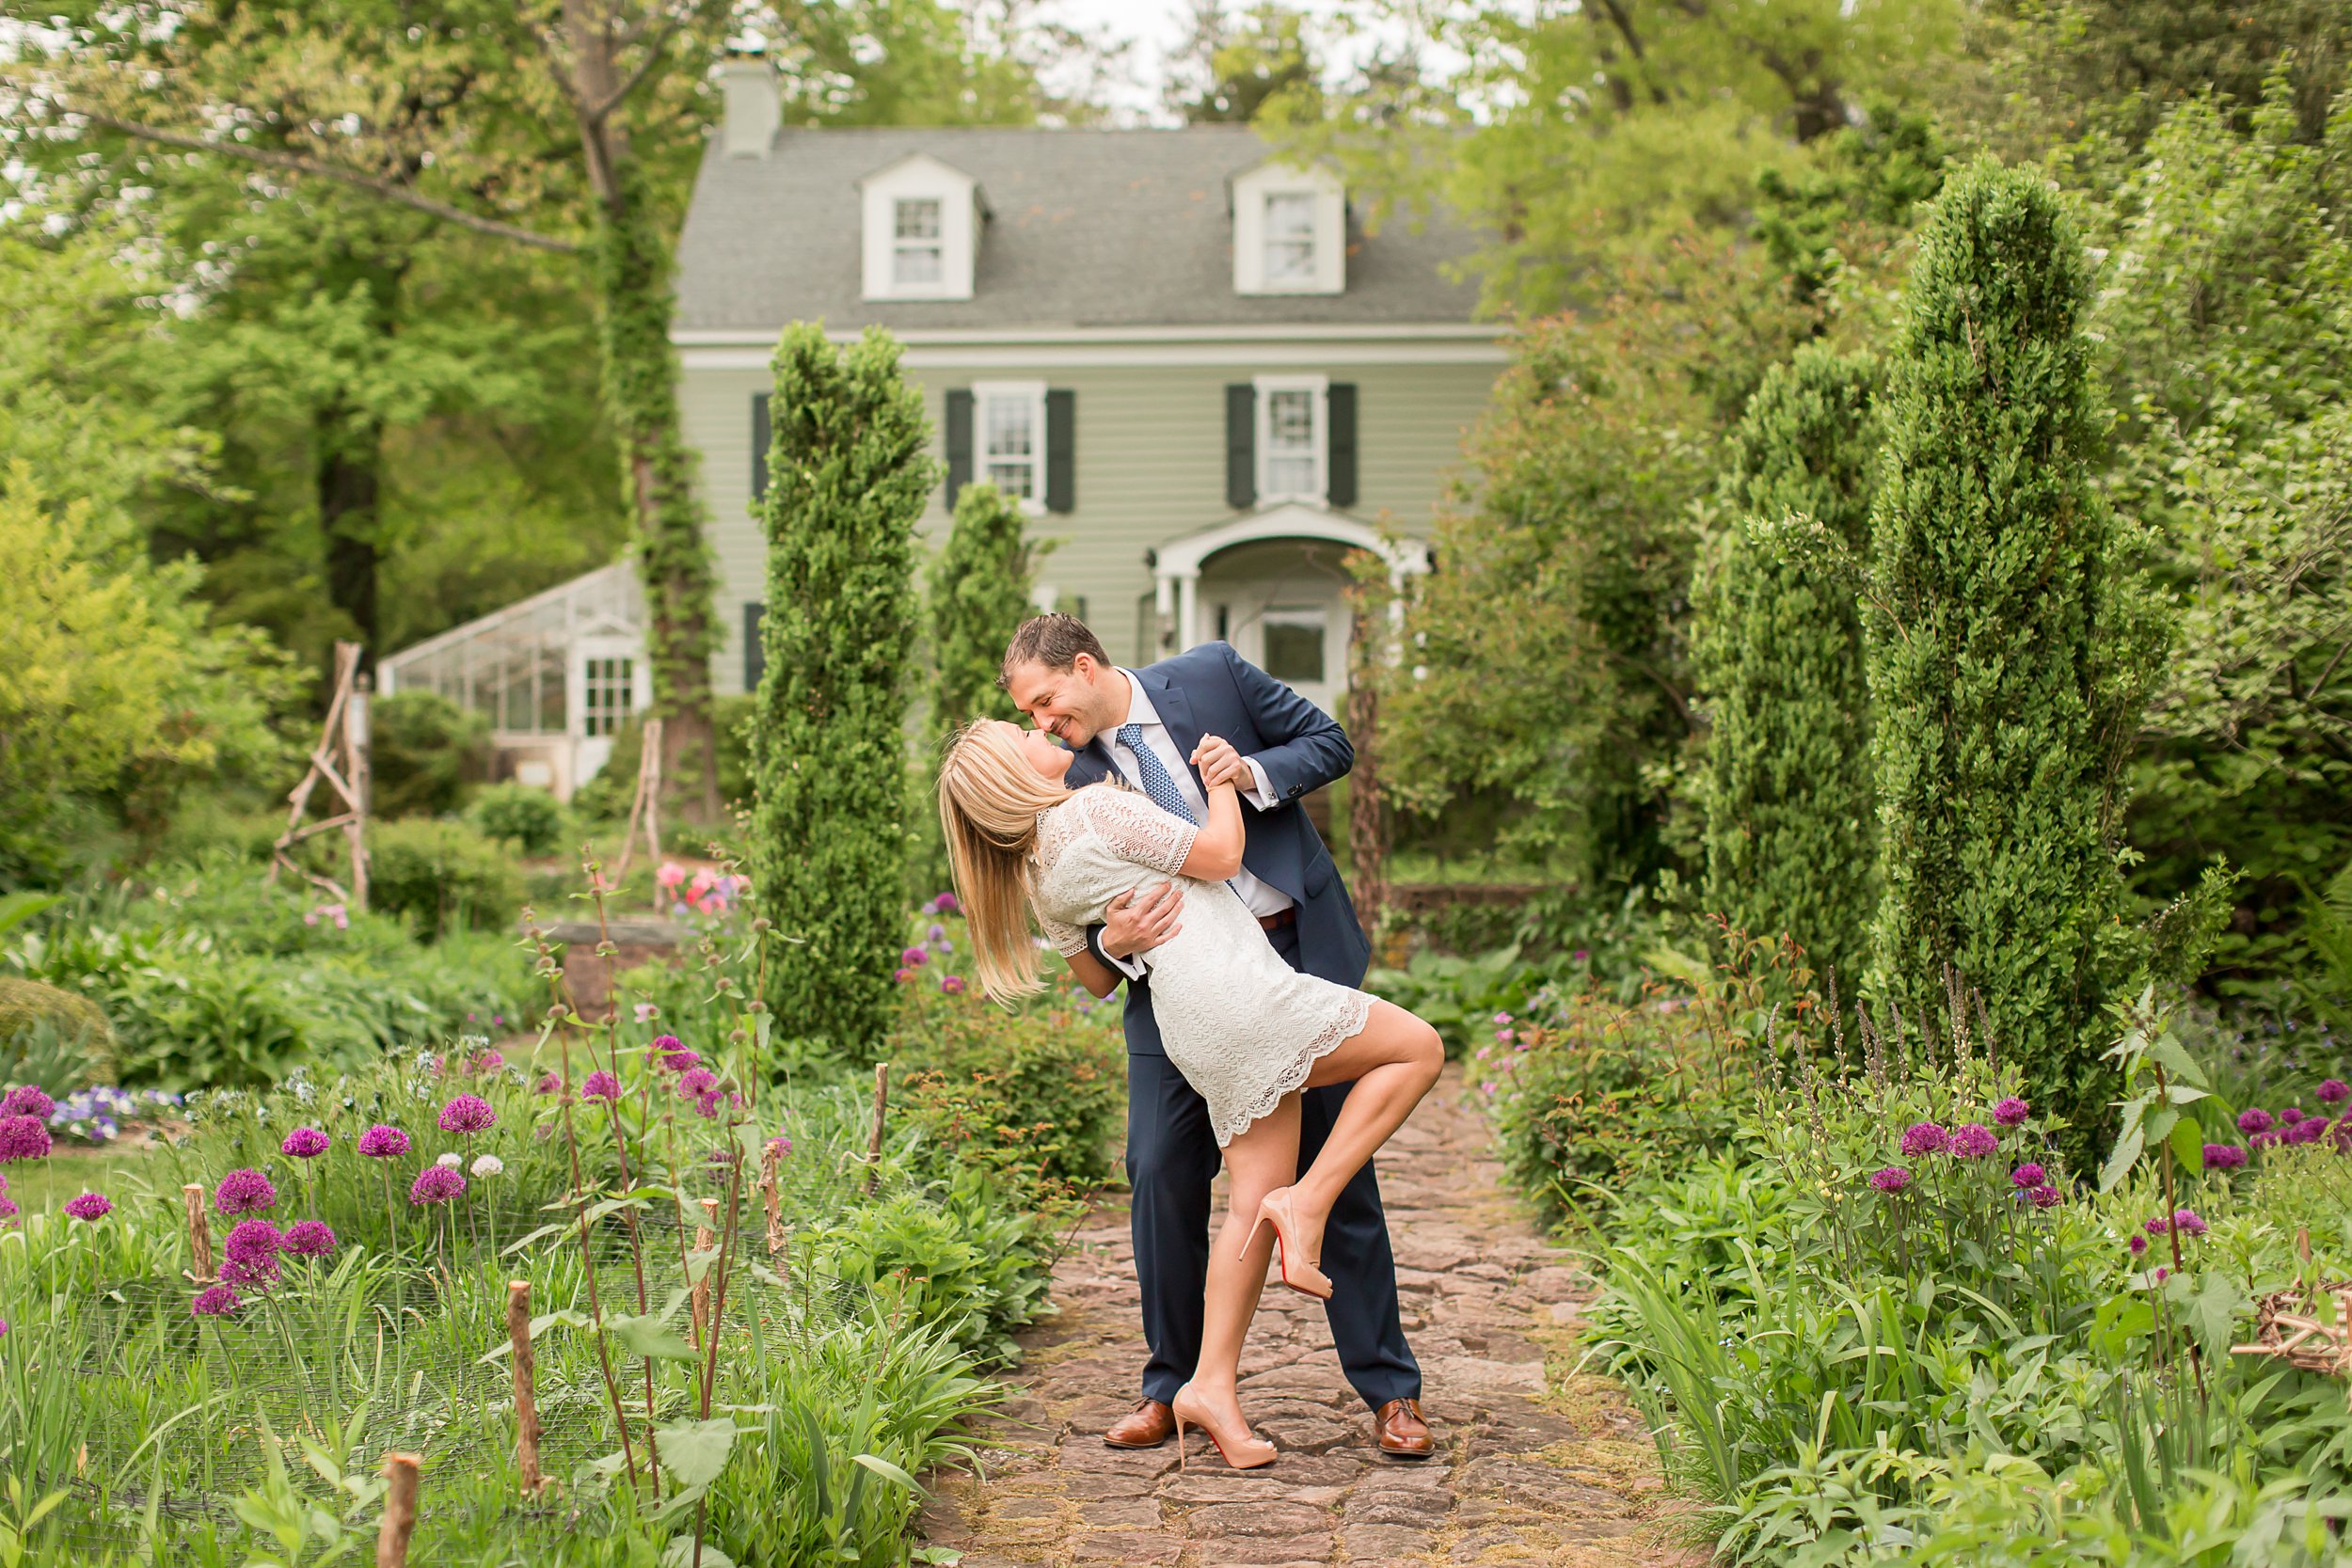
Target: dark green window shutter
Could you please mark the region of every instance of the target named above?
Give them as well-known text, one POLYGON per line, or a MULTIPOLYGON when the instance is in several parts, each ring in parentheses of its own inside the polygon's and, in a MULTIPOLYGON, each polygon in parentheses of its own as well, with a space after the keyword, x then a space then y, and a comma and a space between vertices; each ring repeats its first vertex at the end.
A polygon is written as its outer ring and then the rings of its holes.
POLYGON ((770 393, 762 392, 754 395, 752 415, 751 472, 751 494, 755 503, 762 499, 767 488, 768 469, 771 437, 770 416, 770 393))
POLYGON ((1327 389, 1327 503, 1333 510, 1353 507, 1358 498, 1357 385, 1350 383, 1331 383, 1327 389))
POLYGON ((962 487, 972 482, 974 471, 974 393, 968 388, 949 389, 946 395, 946 446, 947 471, 946 500, 947 508, 952 511, 962 487))
POLYGON ((1227 501, 1236 511, 1248 511, 1256 501, 1254 440, 1255 391, 1252 384, 1229 384, 1226 389, 1227 459, 1227 501))
POLYGON ((764 603, 746 603, 742 606, 744 647, 744 690, 755 694, 764 672, 764 641, 763 633, 764 603))
POLYGON ((1074 454, 1075 392, 1069 389, 1049 389, 1045 395, 1046 474, 1044 487, 1044 501, 1047 511, 1063 515, 1074 510, 1074 454))

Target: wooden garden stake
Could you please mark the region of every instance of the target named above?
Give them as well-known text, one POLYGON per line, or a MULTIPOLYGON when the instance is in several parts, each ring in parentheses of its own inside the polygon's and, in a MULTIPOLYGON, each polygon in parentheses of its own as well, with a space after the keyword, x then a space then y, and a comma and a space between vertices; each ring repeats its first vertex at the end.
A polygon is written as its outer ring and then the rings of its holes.
POLYGON ((383 1458, 384 1473, 388 1483, 375 1554, 376 1568, 406 1568, 409 1544, 416 1525, 420 1457, 414 1454, 389 1451, 383 1458))
POLYGON ((540 1465, 540 1425, 535 1407, 535 1362, 530 1328, 530 1285, 526 1280, 510 1281, 506 1315, 512 1353, 512 1381, 517 1425, 517 1463, 524 1495, 536 1497, 547 1486, 540 1465))
POLYGON ((771 1259, 777 1258, 785 1249, 787 1238, 781 1217, 779 1173, 782 1152, 773 1139, 763 1148, 760 1188, 764 1197, 767 1221, 767 1248, 771 1259))
POLYGON ((864 1196, 871 1197, 878 1188, 884 1132, 888 1063, 877 1063, 875 1069, 875 1083, 867 1156, 868 1168, 864 1184, 864 1196))
POLYGON ((289 797, 291 810, 286 830, 274 844, 266 880, 275 883, 280 869, 295 871, 358 913, 368 909, 369 861, 365 842, 370 784, 370 679, 358 670, 362 650, 358 642, 339 641, 335 647, 335 687, 320 739, 310 755, 310 768, 289 797), (338 829, 345 835, 350 863, 350 888, 304 869, 293 857, 294 847, 310 836, 338 829), (344 809, 319 821, 307 824, 303 820, 311 794, 323 781, 344 809))
POLYGON ((210 1282, 215 1276, 215 1271, 205 1202, 205 1189, 201 1183, 187 1183, 183 1187, 191 1251, 191 1280, 199 1285, 210 1282))
POLYGON ((642 823, 650 860, 658 863, 661 858, 659 809, 663 787, 661 763, 663 745, 663 721, 657 716, 643 721, 639 772, 620 852, 612 878, 616 887, 627 873, 642 823))
MULTIPOLYGON (((707 1345, 711 1330, 709 1269, 710 1263, 707 1262, 702 1276, 691 1285, 691 1310, 695 1343, 698 1349, 707 1345)), ((717 1236, 707 1225, 698 1225, 695 1234, 695 1251, 707 1254, 716 1245, 717 1236)), ((707 1220, 715 1220, 718 1207, 718 1199, 706 1197, 699 1200, 707 1220)))

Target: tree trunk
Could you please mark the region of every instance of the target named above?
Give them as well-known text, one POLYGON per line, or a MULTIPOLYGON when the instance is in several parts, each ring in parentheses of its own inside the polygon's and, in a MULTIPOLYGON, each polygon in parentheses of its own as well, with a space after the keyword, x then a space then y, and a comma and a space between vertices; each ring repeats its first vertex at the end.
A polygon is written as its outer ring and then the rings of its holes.
POLYGON ((564 0, 563 24, 571 73, 566 85, 578 114, 585 165, 596 198, 598 228, 589 252, 601 319, 603 397, 620 448, 646 611, 654 713, 663 719, 662 777, 665 804, 683 819, 713 823, 721 813, 709 662, 718 641, 714 603, 716 580, 677 412, 677 359, 666 334, 672 310, 668 248, 651 222, 624 129, 611 112, 623 93, 613 25, 590 0, 564 0))
POLYGON ((378 541, 380 485, 378 460, 381 432, 372 421, 348 420, 331 405, 317 416, 320 451, 315 476, 326 578, 331 603, 352 620, 363 651, 363 661, 372 658, 380 634, 376 578, 381 556, 378 541))

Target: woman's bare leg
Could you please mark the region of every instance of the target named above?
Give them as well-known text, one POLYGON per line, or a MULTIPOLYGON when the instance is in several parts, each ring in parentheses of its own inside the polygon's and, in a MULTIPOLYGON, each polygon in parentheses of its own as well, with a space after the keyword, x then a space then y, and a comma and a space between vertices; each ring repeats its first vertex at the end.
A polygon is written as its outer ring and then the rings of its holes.
POLYGON ((1262 1293, 1273 1245, 1271 1233, 1251 1238, 1245 1255, 1244 1241, 1256 1227, 1259 1205, 1268 1193, 1291 1181, 1297 1168, 1300 1114, 1298 1096, 1285 1095, 1277 1109, 1235 1135, 1223 1151, 1230 1181, 1228 1207, 1211 1249, 1200 1351, 1188 1388, 1216 1411, 1230 1414, 1232 1425, 1242 1424, 1237 1392, 1238 1364, 1248 1329, 1262 1293))
POLYGON ((1363 1029, 1314 1064, 1307 1086, 1351 1082, 1345 1101, 1312 1165, 1296 1179, 1292 1199, 1302 1250, 1309 1259, 1319 1259, 1322 1234, 1331 1209, 1345 1185, 1398 1129, 1437 1080, 1443 1065, 1443 1044, 1436 1030, 1416 1016, 1387 1002, 1375 999, 1363 1029))

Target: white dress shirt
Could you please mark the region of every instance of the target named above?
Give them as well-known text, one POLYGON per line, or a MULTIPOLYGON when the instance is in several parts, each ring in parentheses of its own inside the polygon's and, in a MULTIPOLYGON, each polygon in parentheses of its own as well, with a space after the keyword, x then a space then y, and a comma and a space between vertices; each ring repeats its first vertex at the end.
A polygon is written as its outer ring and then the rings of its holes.
MULTIPOLYGON (((1207 823, 1207 799, 1187 759, 1179 750, 1134 672, 1121 668, 1130 689, 1130 704, 1123 723, 1142 725, 1142 743, 1151 747, 1195 815, 1196 822, 1207 823)), ((1256 878, 1245 868, 1227 880, 1253 914, 1264 918, 1293 908, 1293 899, 1256 878)), ((1117 738, 1116 729, 1101 736, 1120 772, 1130 785, 1142 789, 1139 769, 1133 752, 1117 738)), ((1264 771, 1255 758, 1245 758, 1256 788, 1242 792, 1241 798, 1263 812, 1279 805, 1264 771)), ((1137 955, 1110 961, 1132 978, 1140 978, 1146 971, 1137 955)))

